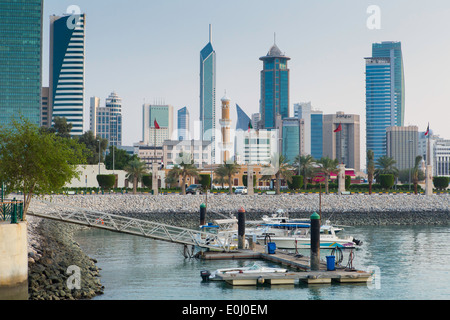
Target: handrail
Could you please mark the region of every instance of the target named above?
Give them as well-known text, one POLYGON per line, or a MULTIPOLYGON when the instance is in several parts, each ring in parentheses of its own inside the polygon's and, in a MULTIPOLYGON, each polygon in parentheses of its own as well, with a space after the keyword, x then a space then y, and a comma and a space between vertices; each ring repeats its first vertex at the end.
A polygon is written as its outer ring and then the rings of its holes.
POLYGON ((58 204, 43 200, 34 199, 32 210, 28 211, 28 215, 81 225, 118 232, 130 234, 164 241, 186 245, 191 245, 199 247, 225 251, 234 251, 231 248, 231 237, 215 234, 174 226, 158 223, 147 220, 141 220, 88 209, 58 204))
POLYGON ((9 200, 1 202, 0 203, 0 221, 10 221, 12 225, 13 224, 17 224, 19 220, 20 221, 23 221, 23 201, 14 199, 13 200, 9 200))

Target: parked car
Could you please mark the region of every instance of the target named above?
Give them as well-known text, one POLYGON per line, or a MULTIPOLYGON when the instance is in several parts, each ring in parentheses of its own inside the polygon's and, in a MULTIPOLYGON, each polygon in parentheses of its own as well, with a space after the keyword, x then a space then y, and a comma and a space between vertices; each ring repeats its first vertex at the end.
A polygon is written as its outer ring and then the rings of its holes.
POLYGON ((235 193, 236 194, 247 194, 247 188, 243 186, 238 186, 237 188, 236 186, 235 193))
POLYGON ((202 189, 202 185, 200 184, 192 184, 186 188, 186 194, 196 194, 197 192, 201 194, 203 190, 202 189))

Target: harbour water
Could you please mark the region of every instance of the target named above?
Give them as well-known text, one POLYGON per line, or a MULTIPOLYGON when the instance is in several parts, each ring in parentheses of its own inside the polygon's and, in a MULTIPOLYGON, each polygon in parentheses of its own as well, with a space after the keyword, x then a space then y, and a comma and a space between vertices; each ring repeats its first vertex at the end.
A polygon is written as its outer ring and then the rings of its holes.
MULTIPOLYGON (((94 299, 99 300, 333 300, 450 300, 450 253, 447 246, 450 241, 450 227, 434 226, 368 226, 366 227, 348 227, 342 232, 363 241, 363 245, 355 251, 353 266, 360 270, 370 270, 375 272, 375 280, 368 284, 345 284, 309 285, 301 283, 279 286, 262 285, 246 287, 233 287, 221 282, 201 282, 200 270, 214 270, 220 268, 246 265, 254 260, 236 260, 206 261, 195 259, 185 259, 182 253, 184 248, 180 245, 145 238, 92 229, 78 232, 75 239, 87 254, 98 261, 97 265, 101 268, 101 282, 105 288, 104 294, 94 299)), ((280 266, 266 261, 257 261, 266 266, 280 266)), ((343 264, 347 263, 348 254, 344 254, 343 264)), ((324 251, 322 255, 330 254, 324 251)))

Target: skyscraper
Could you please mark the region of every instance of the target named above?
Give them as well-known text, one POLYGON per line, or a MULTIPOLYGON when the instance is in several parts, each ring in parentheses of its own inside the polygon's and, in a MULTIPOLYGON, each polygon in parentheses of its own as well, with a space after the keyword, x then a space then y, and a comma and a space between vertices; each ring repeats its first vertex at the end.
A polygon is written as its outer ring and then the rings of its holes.
POLYGON ((346 114, 343 112, 338 112, 335 114, 328 114, 323 116, 323 156, 333 159, 338 159, 339 163, 344 163, 347 168, 353 168, 356 172, 360 171, 360 116, 355 114, 346 114))
POLYGON ((395 105, 392 109, 396 119, 395 126, 404 126, 405 104, 405 89, 404 68, 402 52, 401 46, 401 42, 383 42, 381 43, 376 43, 372 44, 372 57, 378 58, 379 57, 389 57, 391 66, 391 76, 393 89, 391 94, 395 96, 395 105))
POLYGON ((200 104, 201 140, 209 141, 213 141, 213 162, 215 158, 215 147, 214 149, 215 141, 216 117, 216 54, 212 46, 212 37, 211 26, 210 24, 209 39, 209 43, 200 51, 200 104))
POLYGON ((316 159, 321 159, 323 152, 323 112, 318 110, 313 110, 310 102, 305 103, 298 103, 294 104, 294 117, 304 120, 304 146, 301 147, 304 153, 312 156, 316 159))
POLYGON ((122 99, 113 91, 106 100, 105 107, 100 107, 100 99, 97 97, 91 97, 90 116, 90 129, 94 135, 108 140, 109 146, 113 145, 117 147, 122 146, 122 99))
POLYGON ((386 128, 392 126, 403 126, 404 118, 404 83, 403 66, 401 46, 401 42, 383 42, 373 44, 372 57, 366 59, 366 149, 374 151, 374 157, 375 161, 380 157, 386 155, 386 128))
POLYGON ((282 153, 286 160, 292 164, 297 156, 299 156, 301 152, 301 148, 303 140, 303 128, 301 119, 294 117, 291 118, 286 118, 282 120, 283 125, 282 130, 282 153))
POLYGON ((173 130, 173 105, 161 105, 143 104, 143 144, 151 146, 162 147, 165 140, 170 140, 173 130))
POLYGON ((274 42, 274 44, 268 52, 266 56, 260 58, 263 63, 263 69, 261 72, 261 87, 260 110, 262 125, 263 128, 268 129, 276 129, 276 115, 280 114, 282 119, 289 117, 289 75, 288 62, 290 58, 284 55, 274 42))
POLYGON ((179 109, 177 115, 177 122, 178 136, 178 140, 181 141, 189 139, 189 113, 187 107, 182 107, 184 108, 179 109))
POLYGON ((42 46, 42 22, 43 0, 1 0, 0 5, 0 19, 1 23, 0 44, 0 125, 8 125, 12 118, 21 115, 35 125, 40 126, 41 114, 41 68, 42 46))
POLYGON ((244 130, 244 131, 249 129, 249 124, 251 121, 250 117, 248 116, 238 104, 236 104, 237 117, 236 130, 244 130))
POLYGON ((52 120, 56 117, 65 117, 68 123, 72 123, 72 128, 71 135, 79 135, 83 134, 84 105, 84 69, 85 63, 84 59, 85 45, 85 14, 75 15, 51 16, 50 19, 50 90, 50 104, 52 108, 52 120))
POLYGON ((395 166, 400 170, 409 169, 414 167, 415 163, 415 157, 419 154, 418 149, 418 144, 419 134, 417 126, 394 126, 386 128, 386 132, 387 150, 386 155, 393 158, 396 162, 395 166))

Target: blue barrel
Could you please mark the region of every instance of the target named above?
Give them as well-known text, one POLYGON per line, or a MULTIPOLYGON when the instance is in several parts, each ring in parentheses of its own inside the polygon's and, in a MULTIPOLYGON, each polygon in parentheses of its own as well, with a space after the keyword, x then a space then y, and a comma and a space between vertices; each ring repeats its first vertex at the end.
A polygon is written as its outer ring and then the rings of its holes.
POLYGON ((326 256, 327 262, 327 271, 334 271, 335 269, 335 256, 333 255, 329 256, 326 256))
POLYGON ((275 254, 276 248, 276 243, 272 242, 268 242, 270 243, 267 243, 268 254, 275 254))

